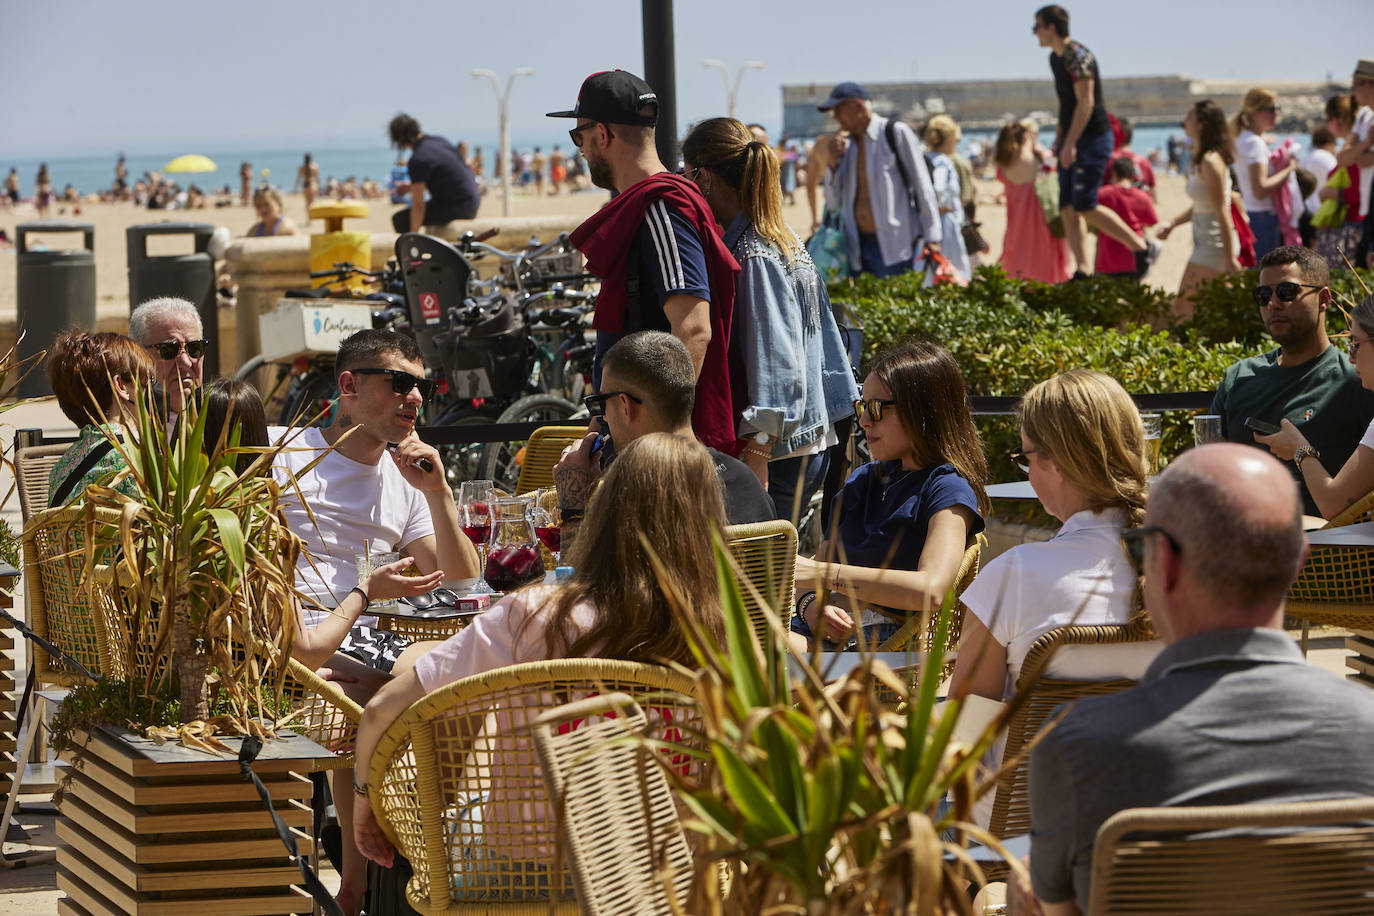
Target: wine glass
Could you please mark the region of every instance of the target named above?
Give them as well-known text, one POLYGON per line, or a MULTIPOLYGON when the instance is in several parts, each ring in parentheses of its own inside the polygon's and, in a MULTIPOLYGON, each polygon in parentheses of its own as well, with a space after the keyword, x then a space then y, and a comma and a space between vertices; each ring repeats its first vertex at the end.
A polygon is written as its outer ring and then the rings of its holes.
POLYGON ((553 488, 542 488, 537 492, 534 510, 534 521, 536 534, 539 540, 554 557, 555 566, 560 565, 561 555, 561 512, 558 504, 557 491, 553 488))
POLYGON ((491 497, 490 492, 494 485, 492 479, 464 481, 460 484, 459 505, 460 521, 464 532, 480 551, 486 546, 490 536, 491 520, 490 509, 491 497))

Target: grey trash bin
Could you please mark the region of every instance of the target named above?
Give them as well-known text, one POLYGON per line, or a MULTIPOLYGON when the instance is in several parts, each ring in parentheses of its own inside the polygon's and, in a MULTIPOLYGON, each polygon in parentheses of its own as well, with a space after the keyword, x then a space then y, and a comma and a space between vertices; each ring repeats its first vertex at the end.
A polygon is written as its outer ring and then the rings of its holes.
MULTIPOLYGON (((16 351, 20 360, 50 348, 60 332, 77 326, 93 331, 96 327, 95 263, 93 250, 94 228, 90 223, 57 219, 30 221, 16 226, 17 274, 17 315, 19 330, 24 333, 16 351), (84 246, 79 249, 59 249, 44 247, 29 251, 29 234, 82 233, 84 246)), ((52 394, 44 366, 35 364, 18 387, 20 397, 40 397, 52 394)))
POLYGON ((219 329, 214 277, 214 261, 207 248, 215 227, 210 224, 195 222, 162 222, 128 227, 127 232, 127 254, 130 310, 151 299, 167 296, 183 298, 193 303, 200 314, 205 337, 209 343, 203 364, 203 376, 207 382, 219 375, 219 329), (194 251, 179 255, 148 255, 147 238, 155 235, 188 235, 193 237, 194 251))

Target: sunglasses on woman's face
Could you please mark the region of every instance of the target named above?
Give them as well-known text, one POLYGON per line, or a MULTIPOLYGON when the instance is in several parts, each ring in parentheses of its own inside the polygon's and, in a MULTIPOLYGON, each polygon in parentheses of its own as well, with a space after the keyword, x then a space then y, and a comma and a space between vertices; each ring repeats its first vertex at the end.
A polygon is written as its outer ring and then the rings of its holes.
POLYGON ((205 338, 183 342, 173 340, 151 345, 151 349, 155 351, 160 358, 165 361, 171 361, 176 359, 183 348, 191 360, 203 358, 208 342, 205 338))
POLYGON ((401 370, 381 368, 361 368, 350 370, 356 375, 386 375, 390 377, 391 385, 394 393, 404 396, 409 394, 412 389, 418 388, 423 400, 427 402, 433 398, 437 391, 440 381, 436 379, 418 378, 401 370))
POLYGON ((895 406, 895 400, 874 398, 868 399, 858 399, 854 401, 854 409, 856 421, 862 421, 865 412, 874 423, 882 420, 885 407, 895 406))

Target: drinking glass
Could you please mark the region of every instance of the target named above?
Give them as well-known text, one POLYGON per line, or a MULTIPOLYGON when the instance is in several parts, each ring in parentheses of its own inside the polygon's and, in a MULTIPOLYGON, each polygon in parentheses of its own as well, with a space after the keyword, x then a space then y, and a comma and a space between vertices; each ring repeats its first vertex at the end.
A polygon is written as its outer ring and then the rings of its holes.
POLYGON ((460 484, 458 507, 462 527, 464 532, 480 550, 486 547, 489 539, 491 524, 490 506, 491 500, 490 490, 494 487, 494 482, 489 479, 464 481, 460 484))
MULTIPOLYGON (((401 557, 398 551, 371 551, 365 543, 363 552, 355 556, 357 567, 358 581, 360 585, 364 585, 369 577, 379 568, 398 561, 401 557)), ((388 612, 397 610, 398 606, 396 598, 387 599, 371 600, 369 604, 369 610, 388 612)))
POLYGON ((1226 441, 1221 415, 1200 414, 1193 417, 1193 431, 1195 446, 1226 441))
POLYGON ((534 521, 534 500, 528 497, 496 498, 491 507, 491 534, 484 576, 487 585, 498 592, 507 592, 543 578, 545 570, 539 553, 534 521))
POLYGON ((556 568, 561 559, 561 512, 559 507, 556 488, 542 488, 536 492, 534 510, 534 521, 536 534, 540 541, 553 555, 556 568))
POLYGON ((1144 430, 1144 442, 1147 471, 1152 475, 1157 472, 1159 463, 1162 429, 1162 415, 1157 413, 1141 413, 1140 417, 1144 430))

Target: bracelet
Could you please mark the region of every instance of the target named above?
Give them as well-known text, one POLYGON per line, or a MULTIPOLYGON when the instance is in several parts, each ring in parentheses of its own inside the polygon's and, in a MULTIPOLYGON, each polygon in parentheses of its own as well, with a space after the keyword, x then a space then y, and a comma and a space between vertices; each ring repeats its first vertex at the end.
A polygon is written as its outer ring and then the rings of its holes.
POLYGON ((746 446, 740 451, 763 458, 770 461, 772 456, 770 451, 765 450, 750 446, 746 446))
POLYGON ((363 798, 368 798, 370 793, 370 787, 365 783, 358 782, 355 776, 352 787, 354 795, 363 798))
POLYGON ((1309 445, 1304 445, 1295 450, 1293 458, 1295 466, 1300 469, 1302 461, 1309 457, 1320 458, 1320 454, 1316 449, 1309 445))
POLYGON ((798 600, 796 610, 796 615, 804 619, 804 614, 815 601, 817 596, 815 591, 808 591, 798 600))
POLYGON ((370 605, 370 599, 366 591, 359 586, 356 586, 350 590, 350 594, 354 592, 358 593, 362 598, 364 602, 363 611, 367 610, 370 605))

